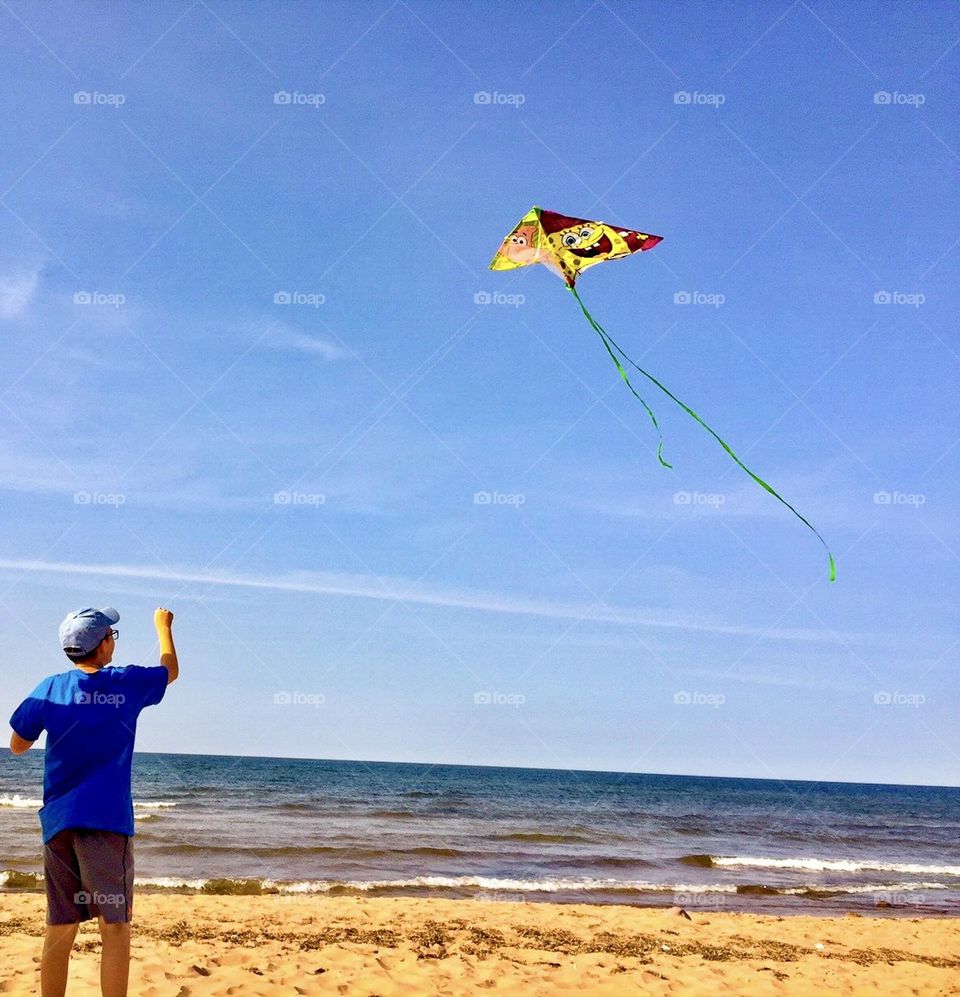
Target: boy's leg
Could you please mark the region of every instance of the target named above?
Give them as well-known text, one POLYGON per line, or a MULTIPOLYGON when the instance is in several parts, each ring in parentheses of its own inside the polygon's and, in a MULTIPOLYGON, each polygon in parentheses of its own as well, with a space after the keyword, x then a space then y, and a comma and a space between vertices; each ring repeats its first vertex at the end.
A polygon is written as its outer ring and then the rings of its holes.
POLYGON ((130 957, 130 922, 108 922, 101 916, 99 921, 102 944, 100 977, 102 997, 126 997, 127 993, 130 957))
POLYGON ((74 940, 80 923, 47 925, 45 935, 41 965, 41 997, 64 997, 67 985, 69 960, 74 940))
POLYGON ((91 912, 98 916, 102 943, 101 960, 101 988, 103 997, 126 997, 129 973, 130 937, 134 883, 133 839, 118 833, 95 830, 77 831, 76 848, 81 874, 91 912))
POLYGON ((63 997, 66 988, 70 954, 80 921, 90 917, 82 889, 79 866, 73 845, 75 837, 73 830, 63 830, 44 845, 44 874, 47 903, 47 922, 41 964, 41 997, 63 997))

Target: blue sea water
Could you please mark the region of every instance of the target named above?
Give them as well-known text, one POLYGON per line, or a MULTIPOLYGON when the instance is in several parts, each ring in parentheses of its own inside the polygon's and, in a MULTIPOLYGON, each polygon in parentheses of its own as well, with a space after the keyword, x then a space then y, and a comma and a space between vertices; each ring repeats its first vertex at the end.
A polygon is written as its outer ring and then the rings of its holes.
MULTIPOLYGON (((617 903, 790 913, 960 914, 960 789, 461 766, 137 753, 134 764, 137 881, 140 888, 465 897, 508 900, 617 903)), ((36 812, 42 792, 42 751, 0 756, 0 889, 37 888, 41 848, 36 812)))

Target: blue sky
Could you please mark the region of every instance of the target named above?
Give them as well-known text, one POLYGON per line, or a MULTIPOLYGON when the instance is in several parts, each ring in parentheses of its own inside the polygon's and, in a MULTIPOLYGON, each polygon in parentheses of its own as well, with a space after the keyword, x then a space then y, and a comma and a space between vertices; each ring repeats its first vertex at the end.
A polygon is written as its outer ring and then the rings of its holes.
POLYGON ((41 676, 62 668, 55 628, 68 609, 113 603, 122 613, 118 661, 153 662, 152 608, 173 607, 184 675, 164 705, 141 718, 140 749, 956 784, 960 758, 957 493, 960 483, 957 190, 960 11, 948 4, 614 4, 266 4, 166 3, 108 6, 3 2, 0 317, 6 373, 0 393, 0 618, 9 636, 3 696, 8 713, 41 676), (825 535, 839 562, 834 586, 816 538, 736 468, 713 440, 665 398, 649 392, 674 471, 658 467, 652 429, 559 280, 542 267, 492 274, 485 267, 504 234, 532 204, 664 235, 655 251, 592 269, 577 285, 588 305, 625 349, 700 412, 825 535))

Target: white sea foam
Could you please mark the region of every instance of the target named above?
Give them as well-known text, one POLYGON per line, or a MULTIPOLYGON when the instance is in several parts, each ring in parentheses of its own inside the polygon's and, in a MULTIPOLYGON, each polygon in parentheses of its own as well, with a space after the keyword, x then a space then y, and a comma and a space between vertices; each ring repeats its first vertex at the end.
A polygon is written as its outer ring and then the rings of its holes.
POLYGON ((42 800, 23 797, 18 794, 10 795, 3 794, 0 798, 0 808, 4 807, 22 809, 36 809, 43 806, 42 800))
MULTIPOLYGON (((476 889, 488 892, 519 893, 554 893, 561 892, 624 891, 643 893, 697 895, 712 894, 735 894, 736 885, 719 883, 707 884, 656 883, 645 881, 622 881, 590 878, 520 879, 477 876, 419 876, 403 879, 361 881, 351 880, 261 881, 263 890, 275 890, 282 894, 305 894, 326 893, 336 889, 349 889, 363 892, 382 889, 476 889)), ((951 889, 943 883, 913 881, 864 885, 825 885, 782 888, 778 891, 784 895, 802 895, 811 889, 848 894, 896 893, 951 889)), ((136 886, 169 889, 203 889, 211 880, 204 878, 189 878, 170 876, 136 877, 136 886)), ((0 887, 4 884, 8 874, 0 872, 0 887)))
POLYGON ((834 891, 846 893, 897 893, 924 890, 942 890, 951 889, 948 885, 936 882, 922 882, 912 881, 903 883, 858 885, 802 887, 784 888, 779 891, 784 894, 793 895, 805 894, 808 890, 827 891, 834 891))
POLYGON ((339 888, 359 890, 426 888, 437 889, 477 888, 488 891, 519 892, 539 892, 592 891, 607 890, 645 892, 675 892, 698 893, 714 892, 733 893, 737 887, 727 884, 699 885, 677 884, 659 884, 646 881, 628 881, 588 878, 521 879, 475 876, 418 876, 404 879, 360 881, 356 880, 322 880, 287 883, 264 880, 264 887, 276 888, 285 893, 327 892, 339 888))
POLYGON ((207 879, 188 879, 177 877, 164 877, 135 877, 135 885, 139 886, 163 888, 175 888, 202 889, 208 881, 207 879))
MULTIPOLYGON (((43 800, 22 796, 18 794, 5 794, 0 796, 0 808, 23 809, 40 809, 43 805, 43 800)), ((134 809, 150 810, 172 808, 178 805, 174 802, 164 801, 140 801, 134 800, 134 809)), ((138 819, 146 819, 151 815, 144 814, 141 818, 138 814, 138 819)))
POLYGON ((711 856, 712 866, 717 867, 743 867, 808 871, 865 872, 892 872, 921 875, 943 875, 960 877, 960 866, 952 865, 933 865, 914 863, 903 863, 862 860, 808 858, 799 857, 791 858, 743 857, 723 857, 711 856))
MULTIPOLYGON (((0 887, 6 887, 11 877, 11 876, 22 875, 24 874, 22 872, 10 870, 0 871, 0 887)), ((36 877, 37 883, 42 883, 44 878, 42 873, 28 873, 28 875, 32 875, 36 877)))

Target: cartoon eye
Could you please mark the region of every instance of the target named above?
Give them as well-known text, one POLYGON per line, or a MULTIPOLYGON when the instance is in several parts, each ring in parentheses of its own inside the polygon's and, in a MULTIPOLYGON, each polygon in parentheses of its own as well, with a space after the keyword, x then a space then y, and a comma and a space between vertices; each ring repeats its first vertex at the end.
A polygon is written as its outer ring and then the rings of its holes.
POLYGON ((589 239, 592 234, 592 229, 587 227, 580 230, 580 238, 584 240, 589 239))
POLYGON ((580 236, 574 233, 567 233, 562 240, 563 244, 568 247, 576 247, 580 241, 580 236))
POLYGON ((526 237, 517 235, 519 236, 513 236, 511 240, 514 244, 520 245, 522 246, 527 244, 526 237))

